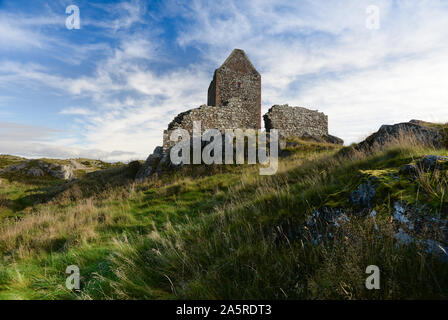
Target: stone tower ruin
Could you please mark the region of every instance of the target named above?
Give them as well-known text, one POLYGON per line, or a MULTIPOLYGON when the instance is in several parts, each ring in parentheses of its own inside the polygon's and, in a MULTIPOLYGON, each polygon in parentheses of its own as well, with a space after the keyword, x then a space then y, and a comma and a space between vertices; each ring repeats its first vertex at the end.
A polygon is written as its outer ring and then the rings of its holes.
POLYGON ((208 90, 208 106, 226 107, 229 103, 230 99, 239 99, 242 107, 250 113, 251 121, 249 128, 257 129, 261 129, 261 75, 255 68, 243 50, 239 49, 234 49, 230 55, 220 67, 215 70, 213 78, 208 90))
MULTIPOLYGON (((201 122, 201 133, 208 129, 217 129, 222 132, 226 129, 261 129, 261 76, 242 49, 234 49, 230 55, 219 68, 215 70, 213 78, 208 89, 208 104, 178 114, 169 124, 163 135, 163 150, 166 151, 176 143, 170 141, 170 134, 177 129, 184 129, 192 136, 194 122, 201 122)), ((299 107, 291 107, 287 105, 274 105, 264 117, 266 132, 276 128, 283 137, 313 137, 317 139, 325 137, 324 141, 328 141, 328 117, 320 112, 299 107)), ((331 141, 342 142, 331 136, 331 141)))

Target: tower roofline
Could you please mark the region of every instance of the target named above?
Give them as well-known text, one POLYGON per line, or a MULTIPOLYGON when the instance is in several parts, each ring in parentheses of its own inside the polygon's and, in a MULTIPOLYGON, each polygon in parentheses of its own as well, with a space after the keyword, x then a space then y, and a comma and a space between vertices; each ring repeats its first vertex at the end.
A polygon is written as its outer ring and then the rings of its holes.
POLYGON ((232 58, 238 55, 242 55, 247 61, 252 69, 259 74, 259 73, 250 60, 244 50, 236 48, 235 48, 227 58, 218 69, 220 69, 230 62, 232 58))

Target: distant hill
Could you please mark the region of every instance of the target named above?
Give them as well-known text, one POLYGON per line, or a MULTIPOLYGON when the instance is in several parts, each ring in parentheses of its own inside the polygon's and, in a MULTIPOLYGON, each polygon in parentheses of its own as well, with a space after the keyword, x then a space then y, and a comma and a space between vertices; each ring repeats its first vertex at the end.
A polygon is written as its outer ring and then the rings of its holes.
POLYGON ((25 158, 15 156, 7 155, 0 155, 0 170, 5 168, 9 166, 26 160, 25 158))
POLYGON ((38 177, 52 178, 64 180, 70 180, 79 178, 88 173, 107 168, 123 165, 123 163, 116 163, 112 164, 99 160, 95 160, 83 158, 71 159, 64 160, 43 158, 39 159, 29 159, 8 155, 0 155, 0 177, 12 179, 17 179, 22 178, 22 180, 27 178, 38 177))

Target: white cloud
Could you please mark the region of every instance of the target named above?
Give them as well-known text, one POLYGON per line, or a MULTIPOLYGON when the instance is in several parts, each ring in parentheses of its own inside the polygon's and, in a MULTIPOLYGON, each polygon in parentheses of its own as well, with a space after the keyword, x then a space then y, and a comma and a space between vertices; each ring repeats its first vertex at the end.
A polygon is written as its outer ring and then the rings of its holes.
MULTIPOLYGON (((161 71, 153 66, 167 61, 162 33, 147 26, 155 21, 145 21, 145 4, 137 1, 115 5, 100 5, 111 17, 106 21, 85 20, 83 24, 97 26, 116 36, 119 44, 113 47, 108 43, 87 44, 75 50, 80 60, 90 58, 94 52, 102 51, 104 55, 93 60, 94 73, 68 77, 55 74, 50 68, 35 64, 3 61, 0 65, 0 84, 5 86, 14 83, 35 87, 41 86, 53 88, 73 99, 81 98, 88 101, 89 108, 71 102, 72 107, 63 109, 60 114, 75 117, 74 125, 79 133, 75 136, 51 138, 51 146, 63 145, 66 152, 100 155, 118 160, 134 157, 143 158, 162 142, 162 132, 176 114, 204 103, 214 67, 218 67, 235 46, 244 49, 262 74, 262 90, 263 112, 274 104, 300 105, 323 111, 329 115, 330 131, 350 142, 358 140, 385 123, 394 123, 415 118, 433 121, 448 121, 446 107, 448 96, 444 87, 448 66, 446 59, 448 52, 448 6, 441 1, 397 2, 382 0, 374 1, 381 9, 381 30, 374 31, 365 29, 366 7, 371 1, 273 1, 264 0, 247 2, 235 1, 209 2, 197 0, 180 5, 174 0, 167 4, 166 15, 183 19, 176 44, 185 49, 195 47, 200 53, 200 62, 161 71), (148 28, 134 32, 129 29, 136 24, 144 25, 148 28)), ((39 38, 39 33, 34 46, 49 44, 48 40, 39 38)), ((71 47, 62 43, 64 50, 71 47)))
POLYGON ((147 9, 144 1, 133 0, 131 1, 126 1, 113 4, 109 4, 91 3, 91 5, 100 9, 108 13, 108 14, 104 20, 88 18, 82 20, 83 25, 89 26, 93 26, 112 31, 114 33, 121 30, 126 30, 137 24, 148 24, 144 17, 147 9))
POLYGON ((113 151, 108 151, 93 149, 74 148, 72 147, 68 148, 61 145, 57 145, 37 143, 30 143, 27 141, 23 141, 20 145, 7 141, 0 141, 0 154, 10 154, 30 158, 54 158, 58 159, 81 158, 99 159, 100 160, 113 162, 122 160, 127 161, 131 159, 138 159, 137 154, 133 152, 113 151))
POLYGON ((52 39, 42 34, 41 28, 48 26, 53 26, 59 24, 63 25, 64 21, 64 16, 59 17, 54 15, 43 17, 39 17, 8 14, 4 12, 0 11, 0 50, 11 49, 22 49, 37 48, 41 49, 47 46, 52 39))
POLYGON ((70 108, 63 109, 60 113, 60 114, 69 115, 74 115, 87 116, 92 114, 92 111, 85 108, 75 107, 68 107, 70 108))
POLYGON ((70 147, 65 147, 66 143, 74 141, 70 139, 58 138, 62 131, 36 126, 17 123, 0 122, 0 154, 12 154, 26 157, 37 158, 43 157, 60 158, 74 158, 85 157, 110 161, 114 161, 118 159, 128 160, 133 157, 136 159, 138 155, 134 152, 129 152, 114 150, 107 151, 99 149, 94 149, 70 147))
POLYGON ((94 75, 70 79, 52 75, 45 67, 38 65, 26 65, 8 62, 0 66, 0 75, 3 71, 4 76, 0 76, 0 83, 21 82, 35 86, 51 87, 72 95, 90 99, 92 107, 70 107, 60 110, 60 115, 75 116, 80 138, 64 142, 60 137, 53 139, 62 145, 76 150, 84 148, 92 150, 92 156, 97 156, 99 150, 113 151, 120 150, 120 153, 115 152, 115 158, 106 157, 112 160, 129 160, 129 154, 144 160, 155 145, 161 144, 163 131, 174 116, 178 113, 206 102, 205 89, 208 85, 210 73, 201 65, 194 65, 164 73, 157 73, 136 62, 143 58, 148 61, 155 59, 153 55, 145 56, 142 52, 147 53, 153 49, 148 48, 148 41, 131 38, 122 43, 107 60, 98 61, 94 75))
POLYGON ((342 136, 349 142, 358 141, 369 133, 375 131, 383 124, 390 124, 417 119, 435 122, 448 122, 448 110, 445 106, 448 102, 448 91, 444 89, 445 78, 448 73, 448 62, 446 58, 448 50, 444 50, 418 59, 406 59, 353 74, 342 76, 335 79, 322 80, 320 83, 305 90, 297 101, 307 105, 317 106, 329 114, 330 126, 335 134, 342 136))
POLYGON ((58 132, 55 130, 29 125, 13 123, 5 122, 0 122, 0 136, 2 137, 2 141, 6 141, 15 142, 26 140, 31 141, 36 141, 36 139, 41 141, 49 139, 53 135, 58 132))
MULTIPOLYGON (((106 150, 112 150, 116 149, 128 151, 135 151, 140 159, 146 158, 156 145, 161 145, 163 131, 174 116, 178 113, 198 106, 206 101, 204 89, 208 84, 208 74, 203 72, 201 66, 178 70, 166 74, 158 75, 149 70, 130 68, 132 69, 122 69, 118 75, 124 81, 121 87, 117 88, 115 86, 106 88, 99 84, 97 88, 103 93, 94 97, 95 105, 99 105, 94 115, 90 114, 82 118, 84 133, 83 144, 93 148, 100 148, 106 150), (123 90, 123 88, 142 94, 141 97, 117 99, 113 97, 114 92, 123 90), (106 95, 107 89, 111 91, 106 95)), ((115 75, 115 71, 107 69, 101 69, 100 73, 112 78, 111 74, 115 75)), ((95 86, 94 79, 86 79, 86 82, 95 86)))
POLYGON ((303 1, 299 2, 269 1, 256 1, 249 4, 228 2, 211 4, 196 0, 186 9, 191 19, 178 41, 183 46, 205 47, 205 54, 223 60, 233 47, 244 48, 261 72, 263 85, 262 98, 264 113, 271 105, 287 103, 318 109, 329 114, 330 129, 349 143, 359 139, 376 130, 382 123, 392 123, 418 118, 435 121, 448 121, 444 105, 448 104, 448 97, 442 87, 446 77, 446 54, 448 50, 448 34, 447 5, 441 1, 400 2, 374 1, 380 9, 381 30, 373 31, 365 28, 366 6, 372 4, 368 1, 303 1))

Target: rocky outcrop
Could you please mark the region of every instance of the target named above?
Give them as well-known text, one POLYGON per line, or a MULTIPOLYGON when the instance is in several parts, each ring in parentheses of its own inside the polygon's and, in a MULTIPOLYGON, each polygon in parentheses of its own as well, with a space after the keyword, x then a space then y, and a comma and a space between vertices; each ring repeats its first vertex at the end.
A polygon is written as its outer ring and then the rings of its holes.
MULTIPOLYGON (((403 245, 418 244, 426 248, 426 252, 434 254, 446 262, 448 262, 448 247, 447 243, 448 235, 448 219, 434 216, 428 215, 428 208, 422 205, 410 205, 398 201, 393 203, 393 210, 390 219, 394 232, 393 236, 397 243, 403 245)), ((361 213, 353 212, 339 208, 322 207, 314 212, 309 218, 306 223, 310 238, 313 243, 317 244, 323 241, 331 240, 340 232, 347 232, 346 227, 354 217, 368 219, 372 219, 376 229, 378 230, 375 220, 378 214, 374 208, 361 213)))
POLYGON ((344 140, 338 137, 331 135, 328 134, 328 135, 323 136, 322 138, 328 143, 342 145, 344 144, 344 140))
POLYGON ((417 120, 410 120, 412 121, 391 125, 384 125, 375 133, 369 136, 355 147, 356 150, 363 150, 365 151, 381 149, 390 144, 399 144, 405 141, 413 143, 426 145, 437 148, 443 147, 445 136, 436 125, 417 120))
POLYGON ((400 172, 404 174, 415 175, 421 172, 426 172, 432 170, 448 170, 448 157, 442 156, 432 155, 428 155, 414 162, 415 163, 408 164, 402 167, 400 172))
POLYGON ((50 165, 47 171, 48 174, 56 178, 64 180, 72 180, 75 176, 73 172, 74 168, 70 165, 65 165, 54 164, 50 165))
POLYGON ((166 158, 169 153, 164 151, 162 146, 157 146, 152 154, 150 154, 145 162, 141 167, 137 173, 135 179, 140 182, 143 182, 147 178, 156 172, 162 172, 162 167, 166 161, 166 158), (165 160, 161 163, 162 158, 165 160), (161 167, 159 168, 159 162, 161 167))
POLYGON ((427 193, 422 186, 417 193, 416 187, 418 175, 423 176, 422 181, 426 181, 426 177, 434 176, 435 170, 444 171, 448 170, 448 157, 432 155, 427 155, 399 167, 380 170, 362 170, 357 177, 340 192, 330 195, 323 206, 313 212, 307 221, 307 231, 312 241, 316 243, 334 238, 336 234, 347 232, 351 219, 372 219, 378 232, 378 227, 375 219, 383 219, 387 224, 392 226, 393 236, 398 243, 406 245, 413 243, 425 247, 427 252, 433 253, 448 261, 448 215, 434 191, 427 193), (385 210, 385 199, 391 206, 385 210))
POLYGON ((47 175, 51 176, 58 179, 65 180, 70 180, 75 177, 74 172, 74 166, 70 164, 66 165, 65 164, 51 163, 45 161, 39 160, 26 160, 26 161, 16 164, 10 166, 2 170, 0 170, 0 174, 15 173, 27 176, 40 177, 47 175))

